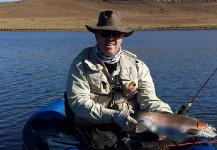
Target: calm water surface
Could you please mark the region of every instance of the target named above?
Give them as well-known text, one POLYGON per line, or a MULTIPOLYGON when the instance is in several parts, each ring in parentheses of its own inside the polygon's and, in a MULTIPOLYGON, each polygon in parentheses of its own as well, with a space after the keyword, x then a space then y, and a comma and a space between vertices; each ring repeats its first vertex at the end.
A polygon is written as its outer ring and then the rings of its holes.
MULTIPOLYGON (((62 97, 65 90, 67 72, 72 61, 79 52, 86 47, 95 45, 94 35, 88 32, 0 32, 0 84, 1 88, 0 93, 0 149, 22 149, 22 130, 25 123, 32 114, 42 107, 62 97)), ((217 66, 217 31, 213 30, 211 31, 208 30, 204 31, 144 31, 136 32, 130 37, 123 40, 122 48, 132 51, 134 53, 149 66, 155 83, 158 97, 171 105, 174 109, 178 109, 183 104, 187 104, 196 94, 201 87, 217 66)), ((195 100, 190 110, 189 115, 193 116, 201 120, 209 123, 217 127, 217 114, 216 110, 217 104, 217 72, 210 80, 202 91, 195 100)))

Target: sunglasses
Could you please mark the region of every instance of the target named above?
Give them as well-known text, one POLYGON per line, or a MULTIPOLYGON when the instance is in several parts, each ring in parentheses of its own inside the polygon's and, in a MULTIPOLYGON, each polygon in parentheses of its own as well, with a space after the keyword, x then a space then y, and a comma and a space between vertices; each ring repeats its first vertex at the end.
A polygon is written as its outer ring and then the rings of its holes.
POLYGON ((109 37, 110 35, 115 38, 118 38, 122 36, 124 34, 121 32, 101 32, 103 31, 99 32, 99 35, 102 37, 109 37))

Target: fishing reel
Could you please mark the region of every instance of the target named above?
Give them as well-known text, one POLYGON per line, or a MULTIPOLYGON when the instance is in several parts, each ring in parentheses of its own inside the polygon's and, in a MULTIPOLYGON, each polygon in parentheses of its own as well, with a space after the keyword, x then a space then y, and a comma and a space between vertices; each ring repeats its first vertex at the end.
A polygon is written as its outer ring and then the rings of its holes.
POLYGON ((182 105, 177 114, 180 115, 186 115, 189 110, 189 108, 190 108, 192 103, 190 103, 186 106, 187 105, 182 105))

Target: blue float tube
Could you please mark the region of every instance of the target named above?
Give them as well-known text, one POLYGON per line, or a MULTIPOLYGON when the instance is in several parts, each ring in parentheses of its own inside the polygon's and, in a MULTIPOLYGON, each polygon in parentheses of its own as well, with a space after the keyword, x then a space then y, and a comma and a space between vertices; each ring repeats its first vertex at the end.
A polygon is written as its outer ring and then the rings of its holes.
POLYGON ((213 144, 209 143, 210 142, 206 139, 201 139, 201 142, 207 142, 208 145, 206 146, 201 145, 197 145, 193 146, 191 150, 215 150, 217 149, 213 147, 213 144))
MULTIPOLYGON (((39 110, 34 114, 30 117, 30 122, 36 120, 34 119, 50 120, 55 119, 53 118, 58 118, 62 120, 64 120, 66 116, 65 113, 64 99, 59 99, 54 102, 50 104, 49 105, 44 107, 39 110)), ((69 148, 66 150, 80 150, 80 149, 76 147, 71 147, 73 148, 69 148)), ((23 149, 25 150, 29 149, 24 146, 23 149)), ((23 145, 25 145, 24 142, 23 145)))
POLYGON ((52 103, 47 106, 44 107, 38 111, 33 115, 31 116, 31 120, 38 119, 43 119, 48 120, 54 118, 58 118, 63 119, 65 118, 65 114, 64 99, 59 99, 52 103))
POLYGON ((215 150, 217 149, 211 146, 194 146, 190 149, 193 150, 215 150))

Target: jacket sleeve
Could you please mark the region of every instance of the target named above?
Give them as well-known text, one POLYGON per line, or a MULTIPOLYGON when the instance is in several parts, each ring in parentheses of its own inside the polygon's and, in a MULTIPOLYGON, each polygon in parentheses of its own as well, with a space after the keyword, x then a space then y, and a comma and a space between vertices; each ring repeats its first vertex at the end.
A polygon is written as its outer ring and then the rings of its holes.
POLYGON ((90 89, 85 73, 85 65, 83 60, 82 55, 79 55, 72 63, 69 70, 68 74, 67 83, 67 92, 68 104, 71 109, 74 113, 77 120, 83 120, 83 122, 87 122, 90 124, 111 123, 112 117, 113 112, 114 114, 114 110, 108 109, 102 106, 90 99, 90 89))
POLYGON ((156 95, 155 88, 149 69, 142 61, 138 60, 137 61, 138 79, 138 87, 139 91, 137 95, 137 100, 140 106, 140 109, 143 111, 149 111, 160 112, 164 112, 173 113, 169 105, 160 100, 156 95))

